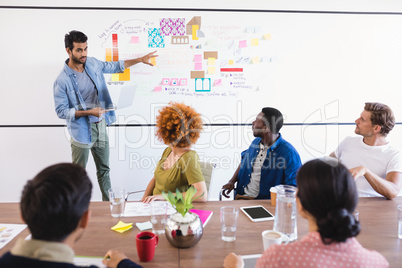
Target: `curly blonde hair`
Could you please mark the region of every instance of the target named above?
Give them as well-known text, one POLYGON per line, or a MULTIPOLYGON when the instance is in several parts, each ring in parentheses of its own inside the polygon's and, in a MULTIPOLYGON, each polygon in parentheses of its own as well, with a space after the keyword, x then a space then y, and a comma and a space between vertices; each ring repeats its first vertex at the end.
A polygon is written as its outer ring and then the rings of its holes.
POLYGON ((163 141, 167 145, 180 148, 189 147, 197 141, 203 128, 201 115, 195 111, 192 107, 188 106, 183 103, 170 102, 168 106, 163 107, 159 112, 159 114, 156 119, 156 135, 160 141, 163 141))

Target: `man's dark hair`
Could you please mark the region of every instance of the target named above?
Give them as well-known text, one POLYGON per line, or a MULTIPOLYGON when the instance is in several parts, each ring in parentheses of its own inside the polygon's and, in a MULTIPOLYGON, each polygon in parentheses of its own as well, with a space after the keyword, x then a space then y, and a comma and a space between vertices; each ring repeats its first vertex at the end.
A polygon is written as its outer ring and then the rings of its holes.
POLYGON ((392 130, 395 125, 395 118, 393 113, 391 109, 387 105, 380 103, 374 102, 372 103, 365 103, 365 105, 364 109, 367 111, 371 112, 371 116, 370 119, 372 124, 375 125, 379 125, 381 128, 381 134, 385 136, 392 130))
POLYGON ((283 117, 282 113, 278 110, 274 108, 268 107, 266 107, 262 109, 262 113, 264 114, 264 121, 265 125, 269 128, 272 133, 277 134, 278 134, 283 125, 283 117))
POLYGON ((82 32, 73 30, 74 31, 71 31, 65 35, 65 48, 70 48, 68 49, 73 50, 74 47, 73 42, 79 43, 83 43, 87 42, 87 36, 83 33, 82 32))
POLYGON ((36 175, 34 179, 28 181, 23 190, 20 205, 22 216, 31 232, 33 238, 48 241, 60 242, 66 239, 66 237, 76 229, 81 218, 88 209, 92 190, 92 184, 85 170, 79 165, 68 163, 63 163, 49 166, 36 175))

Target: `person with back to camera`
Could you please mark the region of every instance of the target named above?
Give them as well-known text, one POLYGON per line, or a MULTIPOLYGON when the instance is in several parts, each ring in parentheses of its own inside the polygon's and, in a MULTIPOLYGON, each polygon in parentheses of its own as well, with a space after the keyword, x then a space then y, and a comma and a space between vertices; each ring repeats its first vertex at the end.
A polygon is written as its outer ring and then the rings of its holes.
MULTIPOLYGON (((92 189, 92 184, 85 170, 77 164, 64 163, 49 166, 36 175, 34 179, 28 181, 23 190, 20 203, 21 214, 23 221, 27 224, 32 236, 31 240, 18 240, 10 252, 5 253, 0 259, 0 268, 75 268, 80 266, 74 265, 74 244, 80 239, 88 225, 90 216, 89 205, 92 189)), ((141 268, 137 264, 131 261, 121 252, 109 249, 103 262, 107 267, 130 268, 141 268)), ((89 268, 97 268, 92 264, 89 268)))
POLYGON ((171 102, 168 106, 164 107, 160 110, 156 120, 156 127, 157 131, 156 136, 168 146, 164 151, 155 169, 154 176, 149 183, 141 200, 142 202, 147 203, 157 200, 163 200, 162 191, 175 193, 177 187, 181 192, 185 192, 192 184, 197 191, 194 197, 196 202, 205 202, 207 199, 207 191, 205 181, 201 171, 198 154, 190 148, 198 139, 203 128, 202 123, 201 115, 194 110, 193 108, 182 103, 175 103, 171 102))
POLYGON ((269 107, 265 107, 257 116, 252 125, 253 134, 255 138, 249 148, 241 153, 241 162, 234 174, 227 184, 222 186, 222 194, 229 199, 228 195, 235 187, 236 182, 237 184, 235 191, 235 199, 270 199, 270 188, 281 184, 296 186, 296 174, 301 165, 301 160, 297 151, 290 143, 285 140, 279 132, 283 125, 283 115, 279 110, 269 107))
MULTIPOLYGON (((298 172, 297 177, 298 190, 297 195, 297 203, 298 211, 302 217, 308 220, 309 232, 302 240, 286 245, 271 245, 257 261, 256 267, 377 267, 389 267, 387 260, 377 251, 365 249, 355 238, 360 231, 360 224, 355 218, 353 214, 358 202, 358 197, 355 182, 348 169, 333 158, 311 160, 303 165, 298 172)), ((224 260, 224 268, 244 267, 244 263, 240 256, 230 253, 224 260)))

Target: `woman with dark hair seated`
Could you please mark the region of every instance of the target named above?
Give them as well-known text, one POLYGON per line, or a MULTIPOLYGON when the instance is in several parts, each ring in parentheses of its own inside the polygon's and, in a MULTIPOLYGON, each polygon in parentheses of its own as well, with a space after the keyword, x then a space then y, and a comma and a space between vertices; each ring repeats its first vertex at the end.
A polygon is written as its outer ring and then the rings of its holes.
MULTIPOLYGON (((331 158, 311 160, 303 165, 298 172, 297 177, 298 190, 297 195, 297 203, 299 214, 309 222, 309 232, 302 240, 286 245, 274 245, 268 248, 258 260, 256 267, 389 267, 387 260, 377 251, 365 249, 354 237, 360 232, 360 224, 354 217, 353 213, 358 202, 358 197, 354 180, 349 171, 335 159, 331 158)), ((242 258, 232 253, 225 258, 224 267, 244 267, 242 258)))
POLYGON ((147 203, 157 200, 163 200, 162 191, 175 193, 177 188, 184 193, 192 184, 196 189, 195 202, 205 202, 207 199, 207 191, 205 181, 201 171, 198 154, 190 148, 198 139, 203 128, 201 116, 193 108, 182 103, 171 103, 160 110, 156 120, 156 127, 157 131, 156 136, 168 146, 164 151, 160 160, 158 163, 154 172, 154 176, 149 183, 141 200, 142 202, 147 203))

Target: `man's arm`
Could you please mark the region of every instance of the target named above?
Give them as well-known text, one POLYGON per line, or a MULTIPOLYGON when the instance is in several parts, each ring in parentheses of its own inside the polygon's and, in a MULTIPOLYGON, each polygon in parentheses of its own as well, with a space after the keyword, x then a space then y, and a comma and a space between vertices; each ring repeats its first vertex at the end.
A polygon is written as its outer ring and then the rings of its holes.
POLYGON ((302 163, 299 155, 297 151, 294 151, 293 153, 289 155, 286 159, 286 166, 284 172, 284 177, 285 175, 284 182, 282 182, 286 185, 296 186, 297 185, 296 180, 296 176, 299 169, 302 165, 302 163))
POLYGON ((227 184, 223 185, 221 188, 225 190, 221 193, 227 198, 231 198, 228 196, 230 193, 234 188, 234 185, 237 181, 238 180, 238 176, 241 164, 242 163, 240 163, 237 169, 232 177, 227 184))
POLYGON ((97 107, 92 109, 86 110, 76 110, 75 113, 75 118, 78 118, 91 115, 97 117, 102 117, 100 116, 106 112, 106 110, 100 107, 97 107))
POLYGON ((398 172, 391 172, 387 173, 386 178, 384 179, 375 174, 364 166, 359 166, 349 170, 354 178, 356 179, 357 177, 364 176, 369 183, 375 191, 389 199, 395 198, 398 194, 402 187, 402 173, 398 172))
POLYGON ((156 57, 159 55, 153 55, 157 52, 155 51, 141 57, 135 59, 127 60, 124 61, 124 67, 125 69, 130 67, 131 66, 139 63, 143 63, 148 65, 153 66, 150 62, 150 59, 154 57, 156 57))

